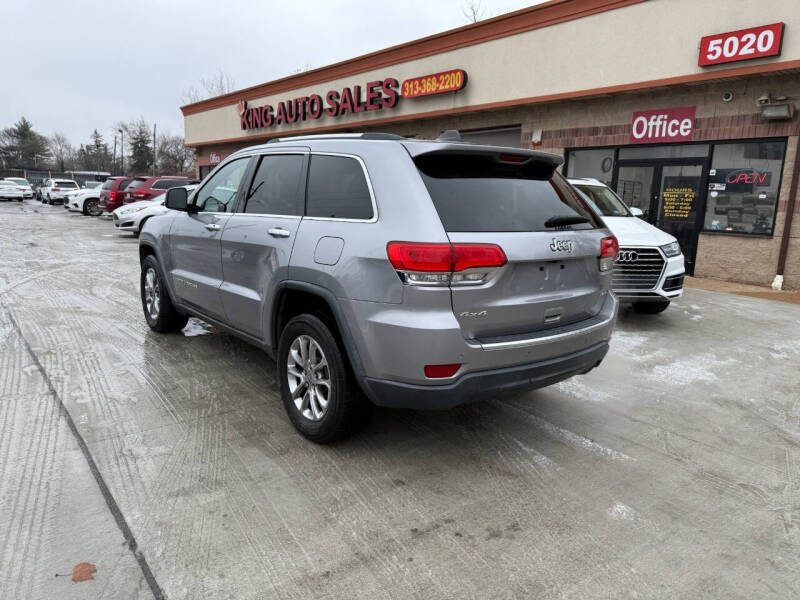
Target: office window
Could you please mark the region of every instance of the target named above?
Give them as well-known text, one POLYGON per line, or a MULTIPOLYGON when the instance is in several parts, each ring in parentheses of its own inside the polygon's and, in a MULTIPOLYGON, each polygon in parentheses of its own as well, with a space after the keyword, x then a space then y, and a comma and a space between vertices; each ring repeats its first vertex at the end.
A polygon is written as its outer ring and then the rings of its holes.
POLYGON ((720 231, 744 234, 772 235, 785 150, 785 141, 754 141, 754 142, 715 143, 711 168, 709 172, 709 185, 704 227, 708 231, 720 231))

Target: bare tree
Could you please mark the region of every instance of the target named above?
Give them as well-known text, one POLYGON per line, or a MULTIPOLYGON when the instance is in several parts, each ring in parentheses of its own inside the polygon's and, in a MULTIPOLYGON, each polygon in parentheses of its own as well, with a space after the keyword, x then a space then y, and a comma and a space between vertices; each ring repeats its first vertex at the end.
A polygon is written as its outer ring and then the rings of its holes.
POLYGON ((220 68, 216 73, 207 78, 201 78, 200 83, 200 90, 196 86, 192 86, 184 90, 181 99, 184 104, 189 104, 197 102, 204 99, 222 95, 231 92, 235 90, 235 82, 232 76, 226 73, 220 68))
POLYGON ((312 69, 314 67, 309 63, 304 63, 301 67, 297 67, 294 71, 295 74, 299 73, 306 72, 312 69))
POLYGON ((47 141, 50 152, 57 168, 61 171, 65 171, 67 167, 71 167, 75 156, 75 150, 67 138, 63 133, 55 132, 47 141))
POLYGON ((194 167, 195 154, 193 149, 185 146, 185 140, 179 135, 175 135, 163 134, 158 136, 158 169, 161 173, 172 174, 178 174, 193 173, 194 167))
POLYGON ((466 21, 471 23, 475 23, 486 18, 486 10, 483 6, 481 0, 468 0, 464 5, 462 9, 462 13, 466 21))

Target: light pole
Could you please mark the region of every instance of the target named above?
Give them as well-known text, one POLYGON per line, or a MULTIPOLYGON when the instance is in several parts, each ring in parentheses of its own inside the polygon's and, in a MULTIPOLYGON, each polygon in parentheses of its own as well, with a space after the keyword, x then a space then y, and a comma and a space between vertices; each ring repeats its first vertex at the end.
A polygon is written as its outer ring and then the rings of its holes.
POLYGON ((121 165, 121 175, 124 175, 124 132, 121 127, 118 131, 121 137, 120 144, 120 151, 121 157, 120 155, 121 165))

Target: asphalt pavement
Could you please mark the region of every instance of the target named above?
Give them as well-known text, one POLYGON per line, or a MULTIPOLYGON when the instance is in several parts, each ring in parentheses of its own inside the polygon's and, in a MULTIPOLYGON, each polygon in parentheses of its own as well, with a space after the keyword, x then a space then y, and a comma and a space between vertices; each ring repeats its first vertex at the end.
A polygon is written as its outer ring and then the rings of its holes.
POLYGON ((173 599, 408 598, 798 598, 800 587, 800 305, 694 289, 659 316, 643 316, 623 309, 608 357, 598 369, 555 386, 505 400, 479 403, 444 412, 377 410, 368 429, 345 443, 320 448, 295 433, 278 398, 274 364, 260 351, 194 319, 182 334, 164 336, 150 332, 140 311, 137 240, 116 232, 108 219, 92 218, 29 201, 0 206, 0 598, 168 598, 173 599), (74 567, 92 564, 91 579, 73 582, 74 567))

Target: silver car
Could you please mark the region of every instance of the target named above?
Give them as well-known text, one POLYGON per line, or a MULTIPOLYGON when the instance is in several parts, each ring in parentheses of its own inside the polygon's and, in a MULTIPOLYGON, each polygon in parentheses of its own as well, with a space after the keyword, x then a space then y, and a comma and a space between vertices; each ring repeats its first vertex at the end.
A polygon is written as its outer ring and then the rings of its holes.
POLYGON ((167 191, 166 206, 175 210, 148 220, 140 235, 141 299, 147 324, 158 332, 180 331, 192 314, 260 347, 276 359, 284 404, 292 423, 307 438, 324 444, 347 436, 365 423, 372 405, 421 409, 446 409, 465 402, 517 393, 551 384, 595 368, 605 356, 617 313, 617 300, 609 288, 618 242, 584 200, 556 170, 562 158, 535 151, 460 143, 452 132, 445 140, 418 141, 387 134, 352 134, 287 138, 236 152, 219 165, 191 195, 181 187, 167 191))

